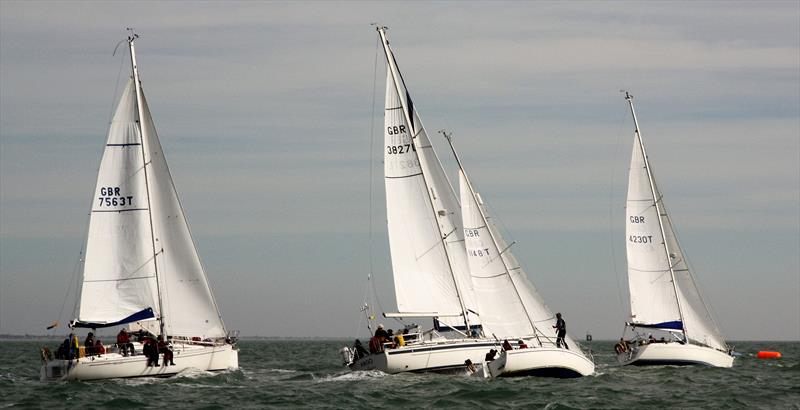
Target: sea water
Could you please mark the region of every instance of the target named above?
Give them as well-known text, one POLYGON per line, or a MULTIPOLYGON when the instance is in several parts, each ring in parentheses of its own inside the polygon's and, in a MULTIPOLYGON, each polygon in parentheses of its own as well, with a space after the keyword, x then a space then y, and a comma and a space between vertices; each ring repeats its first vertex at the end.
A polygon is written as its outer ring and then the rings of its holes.
POLYGON ((169 378, 146 378, 81 382, 39 382, 39 348, 45 345, 55 348, 59 340, 0 340, 0 407, 45 408, 109 408, 124 409, 148 407, 215 409, 262 408, 460 408, 464 409, 511 408, 583 409, 720 408, 800 409, 800 342, 733 342, 740 354, 731 370, 693 366, 620 367, 615 365, 612 342, 593 342, 591 346, 597 366, 595 375, 578 379, 518 378, 485 380, 455 375, 417 374, 387 375, 377 371, 351 372, 343 367, 337 350, 352 341, 336 340, 245 340, 240 342, 240 369, 216 373, 188 371, 169 378), (754 354, 760 350, 777 350, 783 354, 783 359, 771 360, 757 359, 754 354))

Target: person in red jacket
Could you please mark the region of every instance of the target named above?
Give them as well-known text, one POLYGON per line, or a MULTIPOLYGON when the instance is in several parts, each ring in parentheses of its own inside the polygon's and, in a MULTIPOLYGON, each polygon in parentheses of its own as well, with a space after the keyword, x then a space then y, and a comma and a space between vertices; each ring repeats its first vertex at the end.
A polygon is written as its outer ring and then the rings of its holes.
POLYGON ((120 330, 117 336, 117 346, 121 349, 123 356, 127 356, 129 350, 131 356, 135 355, 134 348, 133 344, 131 343, 130 336, 124 328, 120 330))

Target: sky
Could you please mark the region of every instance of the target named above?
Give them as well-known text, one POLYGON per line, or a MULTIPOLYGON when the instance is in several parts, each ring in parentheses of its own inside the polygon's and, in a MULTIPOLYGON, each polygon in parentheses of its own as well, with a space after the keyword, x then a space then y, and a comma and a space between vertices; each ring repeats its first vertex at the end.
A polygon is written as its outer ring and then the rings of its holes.
POLYGON ((651 163, 685 252, 726 337, 731 340, 800 340, 800 2, 765 2, 155 2, 0 1, 0 334, 45 334, 47 324, 72 318, 78 261, 88 222, 87 217, 111 112, 129 70, 126 53, 111 54, 130 26, 140 34, 137 52, 143 86, 199 252, 227 326, 249 336, 296 337, 363 337, 359 308, 372 288, 377 295, 376 310, 395 311, 382 179, 382 107, 386 68, 372 22, 389 26, 388 36, 416 106, 451 177, 456 166, 436 130, 450 131, 472 181, 503 226, 505 236, 548 305, 564 314, 573 337, 618 338, 628 313, 624 242, 624 207, 633 125, 621 88, 632 92, 651 163))

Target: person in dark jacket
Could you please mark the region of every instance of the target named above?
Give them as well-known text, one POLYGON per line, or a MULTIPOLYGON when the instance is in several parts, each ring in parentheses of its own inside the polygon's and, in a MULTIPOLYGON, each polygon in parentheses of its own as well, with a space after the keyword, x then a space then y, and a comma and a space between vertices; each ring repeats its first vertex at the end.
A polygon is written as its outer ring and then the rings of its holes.
POLYGON ((557 336, 556 343, 557 347, 562 347, 562 343, 565 349, 570 350, 565 340, 566 334, 566 327, 565 322, 561 315, 561 313, 557 313, 556 316, 557 320, 555 325, 552 327, 556 329, 557 336))
POLYGON ((85 353, 86 355, 90 355, 94 353, 95 345, 96 343, 93 332, 89 332, 84 342, 85 353))
POLYGON ((158 348, 155 341, 151 338, 147 338, 143 340, 143 352, 147 359, 147 366, 151 366, 155 367, 159 366, 158 361, 159 354, 158 352, 158 348))
POLYGON ((358 360, 363 357, 369 355, 369 352, 364 348, 362 343, 360 339, 356 339, 354 344, 355 356, 354 360, 358 360))
POLYGON ((157 352, 164 354, 163 361, 163 365, 166 366, 171 365, 175 365, 173 358, 173 353, 168 343, 164 341, 162 336, 158 336, 157 348, 157 352))

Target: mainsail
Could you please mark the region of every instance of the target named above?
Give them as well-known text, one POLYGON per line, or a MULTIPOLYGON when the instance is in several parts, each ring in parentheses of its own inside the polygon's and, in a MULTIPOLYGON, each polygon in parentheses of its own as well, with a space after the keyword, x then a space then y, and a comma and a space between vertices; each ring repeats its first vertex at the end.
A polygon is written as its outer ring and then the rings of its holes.
POLYGON ((161 327, 166 334, 174 336, 224 337, 226 332, 190 234, 141 86, 137 86, 138 76, 132 37, 129 41, 134 77, 127 83, 113 118, 97 181, 90 222, 79 307, 75 324, 86 327, 99 327, 146 319, 161 320, 160 326, 146 326, 152 329, 161 327))
POLYGON ((626 213, 626 243, 631 313, 632 325, 672 330, 681 330, 689 340, 725 351, 727 347, 711 314, 703 300, 678 241, 644 148, 630 95, 625 96, 629 102, 636 127, 630 166, 626 213))
POLYGON ((129 80, 124 90, 111 122, 106 145, 99 169, 90 218, 78 316, 80 322, 99 324, 114 323, 149 308, 153 309, 154 315, 159 317, 158 290, 151 240, 151 230, 145 177, 144 173, 140 131, 137 124, 136 103, 136 92, 133 80, 129 80))
MULTIPOLYGON (((552 342, 553 331, 551 327, 554 315, 538 293, 533 283, 528 280, 527 276, 508 245, 493 222, 487 208, 469 180, 453 147, 459 166, 459 177, 466 252, 483 327, 486 334, 502 339, 528 338, 535 337, 540 345, 552 342)), ((571 339, 567 338, 568 344, 574 345, 571 339)), ((452 145, 450 136, 445 136, 452 145)))
POLYGON ((499 249, 482 214, 484 210, 478 208, 483 205, 478 202, 477 195, 473 192, 463 171, 459 170, 459 177, 466 253, 485 334, 502 339, 535 335, 533 324, 504 260, 499 253, 505 251, 510 253, 510 249, 499 249))
MULTIPOLYGON (((458 224, 460 217, 459 204, 407 91, 388 44, 380 30, 387 58, 387 74, 384 135, 385 139, 384 158, 388 232, 396 297, 399 310, 405 312, 434 312, 444 315, 460 315, 476 309, 463 246, 463 234, 458 224)), ((463 324, 464 320, 447 319, 448 324, 463 324)), ((468 314, 470 325, 478 324, 478 319, 468 314)))

